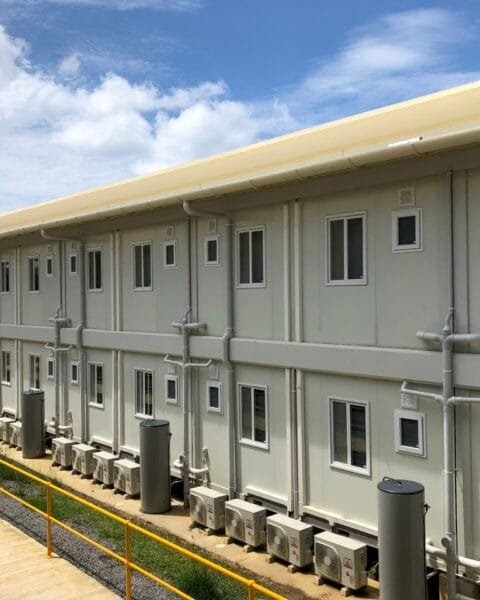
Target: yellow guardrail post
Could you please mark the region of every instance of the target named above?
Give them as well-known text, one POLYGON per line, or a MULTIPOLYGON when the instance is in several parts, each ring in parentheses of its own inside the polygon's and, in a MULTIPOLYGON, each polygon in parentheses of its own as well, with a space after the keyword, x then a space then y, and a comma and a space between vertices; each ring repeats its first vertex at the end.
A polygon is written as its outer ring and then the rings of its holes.
POLYGON ((125 596, 126 600, 131 600, 131 538, 130 521, 126 521, 125 524, 125 596))
POLYGON ((51 559, 52 553, 52 523, 51 519, 52 515, 52 492, 51 485, 49 482, 46 484, 47 504, 47 557, 51 559))
POLYGON ((248 600, 255 600, 255 590, 254 585, 255 587, 255 581, 251 580, 248 583, 248 600))

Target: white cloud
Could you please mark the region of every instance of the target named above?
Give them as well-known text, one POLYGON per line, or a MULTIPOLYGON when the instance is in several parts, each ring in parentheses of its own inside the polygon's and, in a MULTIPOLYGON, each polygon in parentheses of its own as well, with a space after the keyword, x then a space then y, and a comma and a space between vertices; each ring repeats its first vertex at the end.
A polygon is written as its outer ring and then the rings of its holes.
POLYGON ((58 67, 58 71, 60 75, 66 78, 74 78, 79 75, 81 64, 81 60, 78 53, 73 53, 63 58, 58 67))
MULTIPOLYGON (((28 60, 28 43, 12 38, 0 27, 0 212, 27 204, 169 166, 264 139, 294 129, 395 101, 480 78, 480 73, 459 71, 450 66, 452 53, 462 48, 468 28, 454 13, 438 9, 413 11, 383 17, 367 27, 353 31, 343 47, 276 99, 265 101, 240 102, 229 97, 228 84, 222 81, 204 81, 195 86, 163 90, 149 82, 135 84, 113 72, 107 72, 96 85, 83 78, 84 56, 72 50, 50 74, 28 60)), ((49 0, 93 2, 101 0, 49 0)))

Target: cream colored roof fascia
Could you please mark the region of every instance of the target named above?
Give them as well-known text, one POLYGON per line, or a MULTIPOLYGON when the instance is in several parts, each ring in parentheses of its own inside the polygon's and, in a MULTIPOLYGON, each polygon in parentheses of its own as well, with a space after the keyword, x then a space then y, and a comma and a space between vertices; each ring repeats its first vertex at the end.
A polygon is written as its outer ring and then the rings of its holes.
POLYGON ((470 84, 360 114, 176 167, 38 204, 0 215, 0 238, 45 228, 56 227, 96 219, 117 216, 150 208, 173 206, 184 200, 198 200, 313 176, 404 157, 417 153, 434 151, 480 141, 480 81, 470 84), (414 143, 395 144, 399 141, 422 138, 414 143))

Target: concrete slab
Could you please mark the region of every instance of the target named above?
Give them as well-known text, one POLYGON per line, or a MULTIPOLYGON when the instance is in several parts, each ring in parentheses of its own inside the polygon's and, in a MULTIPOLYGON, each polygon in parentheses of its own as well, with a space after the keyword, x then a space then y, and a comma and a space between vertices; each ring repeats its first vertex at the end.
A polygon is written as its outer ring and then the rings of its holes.
MULTIPOLYGON (((227 538, 223 535, 206 535, 205 531, 199 528, 189 529, 190 518, 180 502, 173 501, 171 512, 160 515, 146 515, 140 511, 140 501, 136 499, 127 499, 114 493, 112 489, 104 489, 99 485, 88 479, 81 479, 79 475, 52 466, 50 455, 37 459, 23 459, 20 452, 1 444, 0 453, 37 472, 59 482, 64 486, 109 506, 124 514, 127 518, 133 517, 147 526, 150 524, 167 533, 173 534, 177 538, 212 554, 212 560, 218 559, 225 563, 230 563, 233 571, 236 565, 248 570, 254 580, 259 577, 268 579, 281 586, 287 586, 288 599, 335 600, 343 598, 338 587, 326 584, 319 586, 315 585, 313 571, 289 573, 285 564, 279 563, 267 564, 265 551, 244 552, 240 544, 227 544, 227 538)), ((370 579, 367 589, 349 597, 379 599, 378 583, 370 579)))
POLYGON ((120 599, 117 595, 107 589, 95 580, 54 554, 49 560, 46 555, 45 547, 5 521, 0 520, 0 600, 13 600, 34 598, 38 600, 55 598, 61 589, 62 600, 77 600, 92 598, 99 600, 109 600, 120 599))

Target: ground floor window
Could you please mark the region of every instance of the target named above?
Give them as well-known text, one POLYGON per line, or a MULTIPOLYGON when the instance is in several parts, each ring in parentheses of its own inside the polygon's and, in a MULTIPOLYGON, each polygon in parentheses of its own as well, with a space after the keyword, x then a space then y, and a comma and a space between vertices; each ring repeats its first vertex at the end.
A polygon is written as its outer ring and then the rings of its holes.
POLYGON ((40 355, 29 355, 29 385, 30 389, 39 390, 40 388, 40 355))
POLYGON ((89 404, 97 406, 103 406, 104 402, 103 373, 103 365, 99 363, 89 363, 88 367, 89 373, 89 404))
POLYGON ((11 351, 1 350, 1 382, 4 384, 11 385, 11 351))
POLYGON ((178 388, 179 380, 178 376, 174 375, 167 375, 165 378, 165 399, 166 403, 170 404, 179 405, 179 392, 178 388))
POLYGON ((268 419, 267 392, 267 388, 240 384, 239 387, 240 411, 240 441, 249 444, 265 448, 268 448, 268 419))
POLYGON ((370 470, 369 441, 368 404, 359 402, 336 399, 330 398, 330 435, 331 465, 337 467, 368 474, 370 470))
POLYGON ((135 369, 135 411, 137 415, 146 416, 153 416, 153 373, 150 371, 135 369))
POLYGON ((395 446, 395 450, 399 452, 425 456, 424 429, 424 414, 406 410, 395 410, 395 428, 394 432, 395 446))
POLYGON ((208 381, 206 386, 207 404, 207 412, 218 413, 223 413, 223 406, 221 390, 221 383, 217 381, 208 381))

